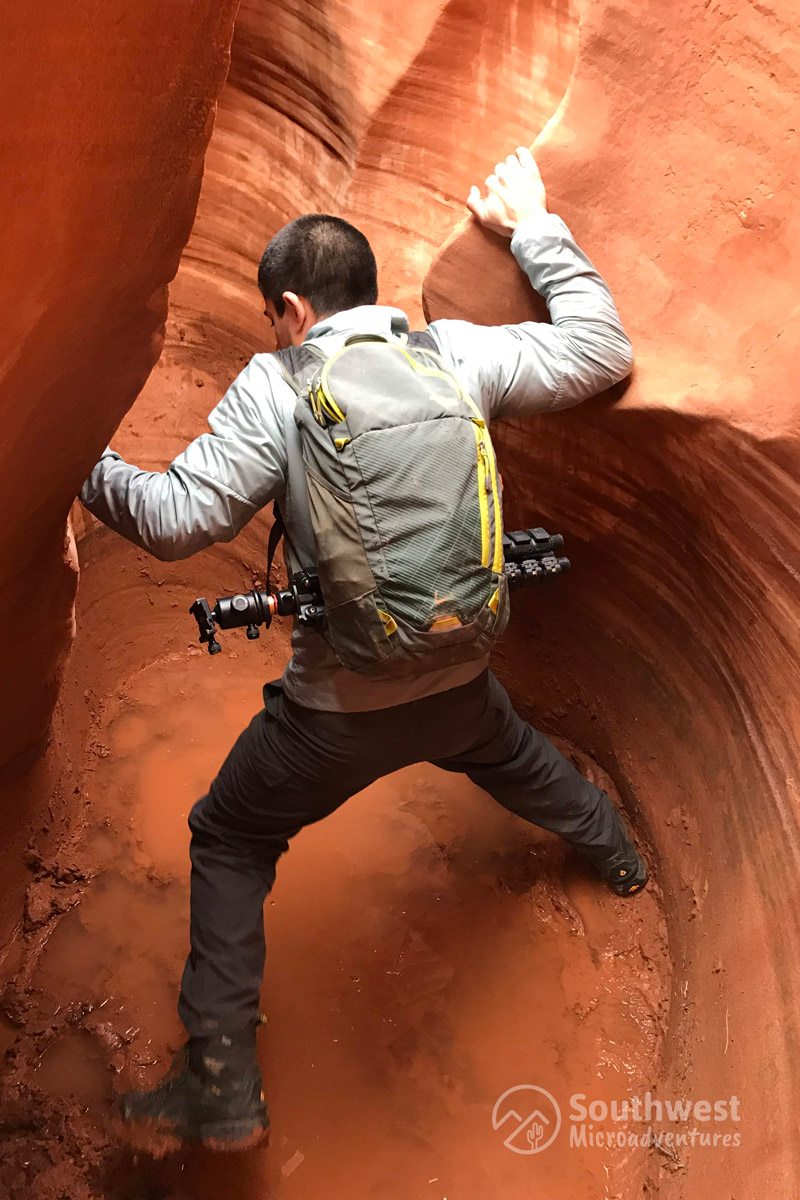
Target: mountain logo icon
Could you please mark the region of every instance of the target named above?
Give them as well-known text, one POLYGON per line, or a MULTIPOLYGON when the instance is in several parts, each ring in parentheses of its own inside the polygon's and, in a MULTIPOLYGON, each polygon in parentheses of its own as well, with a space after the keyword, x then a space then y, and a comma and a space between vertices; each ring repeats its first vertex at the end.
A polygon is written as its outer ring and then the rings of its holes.
POLYGON ((492 1114, 492 1127, 504 1134, 504 1145, 514 1153, 529 1155, 539 1153, 548 1148, 556 1138, 561 1126, 561 1113, 558 1103, 548 1091, 535 1085, 523 1084, 508 1089, 496 1101, 492 1114))

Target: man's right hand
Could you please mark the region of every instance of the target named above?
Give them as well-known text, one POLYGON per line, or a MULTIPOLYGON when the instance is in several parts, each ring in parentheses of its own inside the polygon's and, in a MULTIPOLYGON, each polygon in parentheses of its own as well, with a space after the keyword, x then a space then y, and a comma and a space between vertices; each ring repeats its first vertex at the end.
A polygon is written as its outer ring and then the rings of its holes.
POLYGON ((546 211, 546 193, 535 159, 527 147, 519 147, 515 153, 496 165, 495 172, 487 177, 485 183, 487 194, 485 198, 478 187, 472 186, 466 205, 481 224, 503 236, 510 238, 519 224, 527 217, 546 211))

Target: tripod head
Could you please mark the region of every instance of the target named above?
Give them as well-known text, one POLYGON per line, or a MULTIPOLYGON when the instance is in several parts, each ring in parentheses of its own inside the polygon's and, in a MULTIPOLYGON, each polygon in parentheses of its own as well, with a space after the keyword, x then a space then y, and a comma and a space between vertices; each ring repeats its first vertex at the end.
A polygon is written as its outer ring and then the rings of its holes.
POLYGON ((219 598, 212 609, 205 598, 198 598, 188 610, 197 619, 200 635, 199 642, 208 644, 209 654, 219 653, 222 648, 216 638, 216 628, 227 629, 245 626, 247 639, 254 640, 260 636, 259 624, 269 628, 274 616, 296 615, 299 623, 312 627, 318 626, 324 617, 323 600, 317 576, 301 570, 290 579, 288 588, 271 593, 256 591, 219 598))
MULTIPOLYGON (((274 592, 255 591, 219 598, 212 609, 206 598, 198 598, 189 609, 198 623, 200 643, 208 645, 209 654, 218 654, 222 648, 216 638, 217 628, 226 629, 246 627, 246 637, 252 641, 260 636, 259 626, 269 627, 274 616, 296 616, 299 623, 313 628, 319 626, 324 618, 324 603, 318 577, 305 571, 300 571, 291 577, 287 589, 274 592)), ((570 560, 556 554, 564 547, 562 535, 550 535, 542 527, 508 533, 503 536, 504 570, 510 591, 550 578, 570 568, 570 560)))

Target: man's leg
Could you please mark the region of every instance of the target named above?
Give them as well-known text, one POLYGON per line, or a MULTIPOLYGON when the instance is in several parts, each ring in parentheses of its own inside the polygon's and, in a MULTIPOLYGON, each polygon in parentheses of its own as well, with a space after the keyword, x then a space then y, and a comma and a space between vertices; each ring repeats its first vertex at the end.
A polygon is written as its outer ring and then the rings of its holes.
POLYGON ((647 880, 646 870, 607 794, 585 779, 545 736, 522 720, 514 710, 504 687, 490 674, 485 696, 485 708, 478 721, 473 742, 457 755, 436 761, 436 765, 447 770, 462 772, 512 812, 537 825, 558 834, 589 858, 619 895, 638 890, 647 880))
POLYGON ((191 950, 183 975, 179 1011, 190 1036, 176 1072, 151 1091, 130 1093, 122 1099, 122 1116, 129 1123, 154 1127, 161 1132, 222 1149, 242 1148, 263 1139, 268 1126, 255 1045, 264 957, 263 903, 274 881, 277 858, 288 848, 289 839, 303 827, 324 817, 381 772, 377 761, 358 755, 355 741, 343 752, 348 733, 346 715, 318 714, 286 704, 279 690, 268 685, 267 705, 240 735, 207 793, 192 809, 191 950))
POLYGON ((222 1027, 228 1032, 240 1029, 257 1019, 265 952, 263 910, 266 897, 274 883, 278 857, 288 849, 289 839, 303 827, 332 811, 348 797, 334 781, 297 788, 303 757, 293 766, 286 761, 285 727, 266 710, 258 714, 239 737, 207 793, 193 807, 189 820, 191 832, 191 951, 184 970, 178 1011, 190 1035, 200 1036, 222 1027))

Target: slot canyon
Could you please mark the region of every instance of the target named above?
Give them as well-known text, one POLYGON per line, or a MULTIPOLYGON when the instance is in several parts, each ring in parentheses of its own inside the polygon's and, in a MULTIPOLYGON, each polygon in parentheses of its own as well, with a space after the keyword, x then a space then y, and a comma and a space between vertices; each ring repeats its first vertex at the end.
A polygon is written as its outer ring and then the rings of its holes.
POLYGON ((69 0, 4 5, 2 361, 0 584, 5 684, 0 701, 3 879, 0 895, 0 1200, 321 1200, 325 1197, 452 1200, 794 1199, 800 1192, 797 1002, 800 940, 797 720, 800 637, 798 338, 791 331, 800 307, 798 5, 787 0, 731 6, 712 0, 417 0, 407 8, 376 0, 367 12, 350 0, 69 0), (543 316, 504 242, 466 218, 466 193, 518 144, 532 144, 549 199, 609 283, 637 357, 632 379, 575 409, 494 426, 508 529, 542 525, 565 536, 571 573, 513 597, 513 615, 494 662, 517 707, 622 804, 651 867, 652 887, 626 901, 611 895, 558 839, 521 824, 466 781, 421 765, 384 780, 296 839, 268 903, 262 1058, 273 1129, 269 1147, 231 1156, 189 1151, 159 1159, 131 1151, 108 1120, 116 1093, 155 1082, 183 1038, 174 1006, 188 939, 188 812, 289 656, 288 631, 277 622, 254 644, 232 631, 213 660, 197 643, 190 602, 263 585, 270 512, 259 513, 235 539, 180 562, 159 562, 101 525, 74 498, 107 443, 143 468, 161 470, 205 427, 208 414, 251 355, 274 349, 255 281, 258 259, 271 234, 300 212, 331 211, 354 221, 373 242, 380 268, 380 301, 406 309, 413 329, 441 316, 498 324, 543 316), (655 1098, 737 1102, 740 1119, 698 1128, 737 1134, 737 1142, 630 1147, 569 1144, 569 1096, 618 1100, 650 1091, 655 1098), (539 1155, 512 1153, 491 1121, 496 1100, 518 1084, 544 1087, 560 1102, 564 1128, 539 1155))

